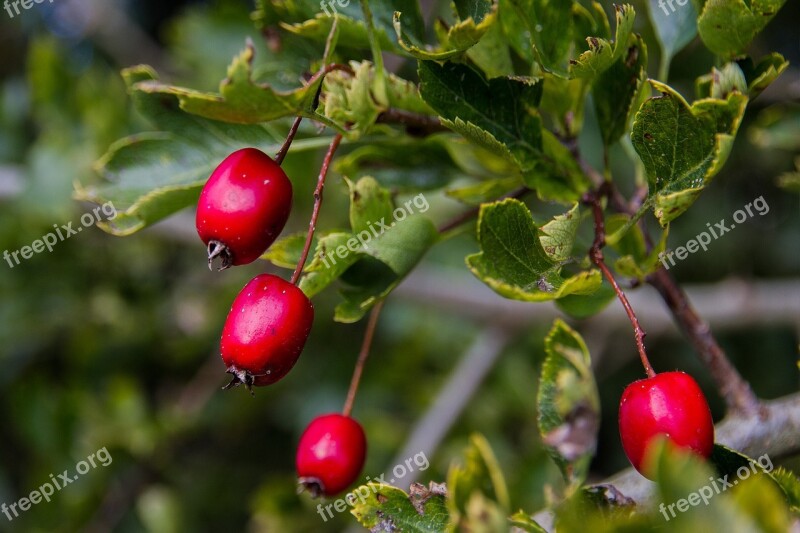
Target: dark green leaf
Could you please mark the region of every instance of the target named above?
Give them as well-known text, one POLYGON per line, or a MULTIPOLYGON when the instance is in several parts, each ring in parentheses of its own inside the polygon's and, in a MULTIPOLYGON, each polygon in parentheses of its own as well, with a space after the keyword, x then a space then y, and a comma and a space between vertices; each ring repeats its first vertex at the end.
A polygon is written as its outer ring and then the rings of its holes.
POLYGON ((599 271, 585 271, 565 279, 560 274, 562 265, 548 257, 538 237, 538 230, 527 207, 518 200, 509 199, 482 206, 477 230, 482 252, 466 257, 467 265, 476 276, 498 293, 507 298, 528 301, 542 301, 560 298, 569 294, 591 294, 599 287, 601 280, 599 271))
POLYGON ((707 0, 697 21, 699 33, 706 46, 714 53, 727 58, 731 58, 743 54, 755 36, 768 24, 785 2, 785 0, 707 0))

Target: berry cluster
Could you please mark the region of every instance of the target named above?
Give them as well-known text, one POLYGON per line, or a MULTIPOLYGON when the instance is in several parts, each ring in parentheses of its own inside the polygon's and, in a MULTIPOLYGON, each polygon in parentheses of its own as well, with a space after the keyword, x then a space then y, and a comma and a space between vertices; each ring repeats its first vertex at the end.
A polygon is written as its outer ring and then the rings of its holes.
MULTIPOLYGON (((196 231, 207 246, 209 267, 218 259, 222 262, 219 270, 251 263, 260 257, 284 229, 292 207, 292 184, 278 162, 256 148, 245 148, 229 155, 213 172, 201 192, 196 215, 196 231)), ((310 333, 314 317, 314 308, 308 297, 293 283, 271 274, 261 274, 252 279, 235 298, 224 325, 221 342, 221 357, 233 379, 225 389, 242 384, 249 388, 270 385, 285 377, 298 360, 310 333)), ((305 431, 298 446, 296 462, 299 482, 315 496, 338 494, 354 482, 363 467, 366 451, 366 437, 359 423, 347 415, 330 414, 315 418, 305 431)))

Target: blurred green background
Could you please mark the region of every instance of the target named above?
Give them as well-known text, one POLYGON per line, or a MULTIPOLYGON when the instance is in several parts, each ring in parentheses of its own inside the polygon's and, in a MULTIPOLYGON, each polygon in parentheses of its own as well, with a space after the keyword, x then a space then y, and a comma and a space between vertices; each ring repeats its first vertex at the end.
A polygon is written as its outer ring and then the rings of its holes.
MULTIPOLYGON (((217 352, 219 332, 232 299, 249 278, 271 265, 260 263, 219 273, 209 272, 190 212, 128 238, 114 238, 93 227, 13 268, 0 262, 0 502, 12 503, 104 446, 113 457, 112 465, 97 468, 11 523, 0 514, 0 531, 342 531, 355 523, 345 514, 323 523, 309 497, 295 495, 294 444, 311 417, 341 408, 365 324, 334 324, 335 290, 316 297, 316 323, 303 357, 287 379, 250 397, 244 390, 219 391, 226 380, 217 352)), ((214 89, 248 36, 257 44, 259 78, 290 87, 321 53, 317 46, 292 38, 282 50, 271 50, 248 19, 252 6, 240 1, 199 2, 57 0, 35 6, 12 19, 0 10, 0 250, 17 250, 91 209, 71 200, 74 183, 92 181, 92 165, 118 137, 149 129, 131 107, 118 71, 139 61, 154 64, 168 81, 200 89, 214 89)), ((493 312, 502 300, 473 280, 463 266, 463 256, 478 249, 473 236, 466 233, 436 248, 385 308, 354 413, 367 429, 370 447, 364 474, 375 478, 388 470, 452 376, 471 374, 458 364, 475 341, 495 340, 505 347, 486 377, 465 393, 466 407, 438 424, 447 430, 442 442, 424 451, 432 464, 419 478, 440 481, 472 431, 487 435, 509 480, 512 506, 534 511, 545 504, 546 484, 558 484, 558 475, 537 441, 535 398, 543 338, 556 311, 547 303, 526 315, 493 312), (463 296, 482 305, 457 306, 463 296), (510 334, 497 333, 491 325, 511 328, 510 334)), ((776 398, 798 389, 797 356, 800 315, 776 304, 800 300, 800 197, 777 186, 780 175, 794 171, 800 136, 800 84, 797 33, 800 4, 790 1, 753 46, 754 57, 777 50, 793 63, 779 81, 749 107, 731 159, 694 208, 673 225, 669 243, 674 248, 763 194, 771 209, 713 243, 713 252, 692 255, 672 270, 682 282, 702 285, 697 304, 712 311, 711 323, 727 353, 762 398, 776 398), (778 287, 774 300, 758 303, 759 290, 778 287), (731 287, 752 297, 724 300, 731 287)), ((626 383, 642 377, 628 327, 617 312, 575 326, 585 335, 596 364, 604 415, 592 478, 598 480, 627 466, 616 432, 616 404, 626 383)), ((722 403, 690 347, 675 331, 653 292, 643 292, 637 300, 651 312, 640 315, 656 369, 682 368, 694 374, 709 394, 716 420, 723 416, 722 403)), ((290 155, 285 165, 296 186, 296 204, 286 232, 306 229, 318 164, 290 155)), ((695 41, 673 60, 670 82, 691 99, 694 78, 708 71, 713 58, 695 41)), ((320 227, 343 227, 347 220, 347 193, 339 175, 330 176, 320 227)), ((460 207, 432 193, 431 217, 442 221, 460 207)), ((583 143, 588 154, 598 154, 590 115, 583 143)), ((630 176, 625 157, 616 153, 617 173, 630 176)), ((429 13, 447 13, 447 2, 427 3, 429 13)), ((645 17, 638 17, 638 29, 652 42, 645 17)), ((413 76, 413 66, 396 63, 397 70, 413 76)), ((314 136, 316 128, 305 124, 301 135, 314 136)))

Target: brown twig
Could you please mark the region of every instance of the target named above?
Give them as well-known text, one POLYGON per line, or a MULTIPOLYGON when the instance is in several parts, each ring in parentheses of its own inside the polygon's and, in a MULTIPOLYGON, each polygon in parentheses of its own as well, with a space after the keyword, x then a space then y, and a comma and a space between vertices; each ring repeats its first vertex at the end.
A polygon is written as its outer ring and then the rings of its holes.
POLYGON ((280 149, 277 153, 275 157, 275 162, 279 165, 281 165, 296 135, 303 117, 299 116, 295 118, 286 139, 280 149))
POLYGON ((325 156, 323 161, 314 195, 314 205, 311 219, 309 224, 309 228, 301 257, 291 278, 291 283, 297 284, 309 254, 322 202, 324 185, 332 159, 341 142, 342 138, 342 134, 337 134, 333 139, 325 156))
POLYGON ((672 275, 662 268, 658 270, 647 278, 648 283, 660 293, 677 324, 683 331, 699 354, 703 362, 707 367, 728 407, 735 412, 752 415, 758 412, 760 403, 749 384, 742 377, 731 363, 711 332, 710 326, 701 318, 692 305, 683 289, 677 284, 672 275))
MULTIPOLYGON (((656 375, 649 361, 644 344, 645 333, 639 322, 637 317, 624 292, 616 281, 612 273, 605 263, 602 249, 605 244, 605 231, 603 215, 603 209, 601 205, 599 193, 588 195, 585 201, 592 208, 594 217, 595 237, 589 252, 589 256, 593 262, 600 270, 613 288, 618 298, 622 304, 633 327, 635 340, 641 361, 648 377, 652 377, 656 375)), ((601 187, 601 191, 606 188, 601 187)))
POLYGON ((362 344, 351 381, 343 409, 343 416, 350 416, 363 372, 363 368, 370 353, 372 342, 380 314, 386 300, 381 300, 373 306, 369 317, 362 344))

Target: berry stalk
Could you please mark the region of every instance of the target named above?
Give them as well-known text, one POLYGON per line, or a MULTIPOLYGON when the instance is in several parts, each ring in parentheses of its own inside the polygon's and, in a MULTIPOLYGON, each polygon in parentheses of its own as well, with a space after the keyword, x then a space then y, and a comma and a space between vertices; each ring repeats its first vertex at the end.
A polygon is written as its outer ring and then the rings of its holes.
POLYGON ((590 258, 611 285, 624 308, 633 327, 635 340, 641 361, 648 377, 653 378, 656 374, 649 361, 644 344, 644 338, 646 334, 640 324, 637 317, 624 292, 616 281, 612 273, 604 261, 604 256, 602 249, 605 244, 605 229, 602 208, 598 194, 593 194, 585 200, 591 207, 593 211, 595 231, 594 241, 589 251, 590 258))
POLYGON ((333 157, 341 142, 342 138, 342 134, 338 134, 333 138, 323 161, 314 195, 314 205, 311 219, 309 224, 309 228, 301 257, 291 278, 291 283, 296 285, 299 280, 310 251, 322 202, 324 185, 333 157))
POLYGON ((279 165, 281 165, 296 135, 303 117, 299 116, 295 118, 286 139, 273 160, 279 165))
POLYGON ((364 366, 369 355, 374 334, 380 314, 384 304, 385 300, 381 300, 372 308, 359 355, 356 363, 343 410, 343 415, 349 417, 351 413, 363 371, 364 366))

